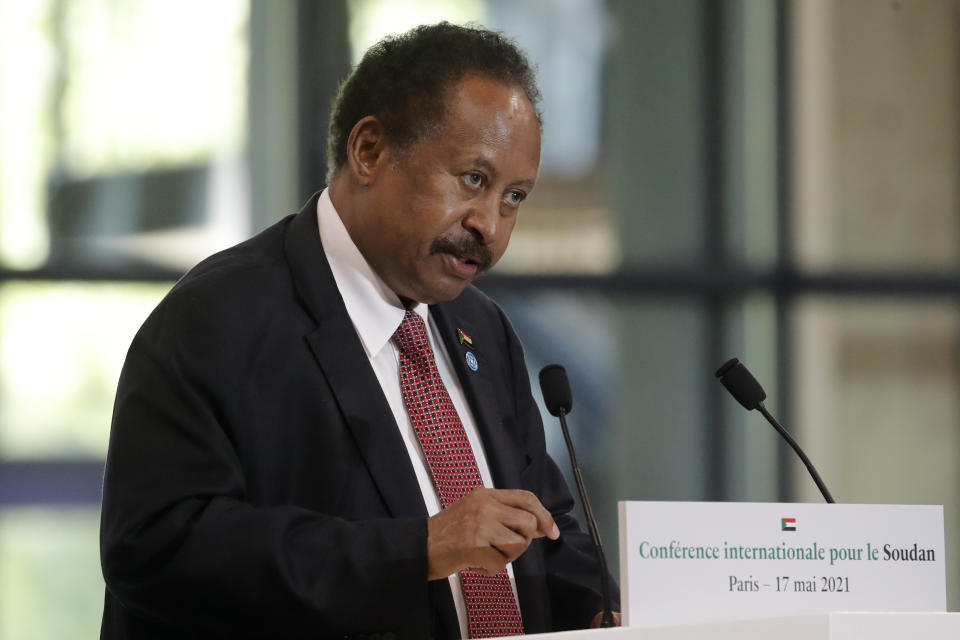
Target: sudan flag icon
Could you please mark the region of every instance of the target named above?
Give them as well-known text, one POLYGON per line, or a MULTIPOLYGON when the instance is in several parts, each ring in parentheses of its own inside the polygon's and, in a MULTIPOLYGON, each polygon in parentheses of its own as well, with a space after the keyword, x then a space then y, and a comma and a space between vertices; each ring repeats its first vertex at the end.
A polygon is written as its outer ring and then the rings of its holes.
POLYGON ((796 518, 781 518, 781 531, 797 531, 796 522, 796 518))

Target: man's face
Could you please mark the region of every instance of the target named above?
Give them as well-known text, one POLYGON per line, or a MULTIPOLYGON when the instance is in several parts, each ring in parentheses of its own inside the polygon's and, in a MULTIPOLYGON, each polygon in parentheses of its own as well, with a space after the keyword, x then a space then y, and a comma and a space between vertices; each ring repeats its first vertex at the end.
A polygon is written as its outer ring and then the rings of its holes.
POLYGON ((451 92, 442 133, 414 143, 402 152, 387 146, 388 163, 369 187, 375 205, 365 213, 356 242, 375 271, 400 298, 429 303, 450 300, 458 296, 473 279, 496 263, 505 251, 518 214, 519 205, 531 191, 537 178, 540 149, 540 129, 532 106, 521 89, 478 76, 467 76, 451 92))

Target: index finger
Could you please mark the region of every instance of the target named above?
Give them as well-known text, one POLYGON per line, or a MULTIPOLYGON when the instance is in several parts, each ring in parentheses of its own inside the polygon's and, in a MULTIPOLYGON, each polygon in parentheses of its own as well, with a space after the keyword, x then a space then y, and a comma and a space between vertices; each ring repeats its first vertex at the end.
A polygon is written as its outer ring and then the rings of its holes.
POLYGON ((538 532, 553 540, 559 539, 560 532, 551 514, 533 493, 525 490, 516 490, 503 489, 494 491, 494 497, 503 504, 526 511, 535 516, 538 523, 538 532))

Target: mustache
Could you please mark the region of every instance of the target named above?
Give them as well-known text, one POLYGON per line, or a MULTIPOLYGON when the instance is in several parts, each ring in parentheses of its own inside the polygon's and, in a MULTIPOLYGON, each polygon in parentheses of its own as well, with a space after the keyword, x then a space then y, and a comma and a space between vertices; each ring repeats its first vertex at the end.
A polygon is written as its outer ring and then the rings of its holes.
POLYGON ((492 252, 487 246, 471 235, 466 235, 462 239, 456 240, 443 236, 434 240, 430 248, 430 254, 447 253, 453 254, 462 260, 468 260, 477 264, 479 271, 485 271, 491 267, 493 259, 492 252))

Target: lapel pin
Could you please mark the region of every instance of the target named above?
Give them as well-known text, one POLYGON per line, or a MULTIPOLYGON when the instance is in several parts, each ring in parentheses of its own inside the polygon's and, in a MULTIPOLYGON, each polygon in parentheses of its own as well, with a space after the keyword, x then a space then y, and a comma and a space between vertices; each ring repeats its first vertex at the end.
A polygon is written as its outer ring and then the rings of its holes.
POLYGON ((461 345, 465 344, 471 347, 473 346, 473 342, 472 338, 461 329, 457 328, 457 333, 458 339, 461 345))
POLYGON ((466 363, 469 368, 473 371, 478 371, 478 362, 476 357, 473 353, 468 351, 465 356, 466 363))

